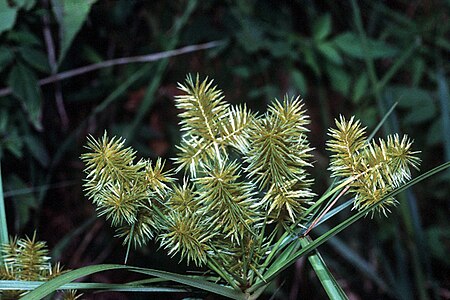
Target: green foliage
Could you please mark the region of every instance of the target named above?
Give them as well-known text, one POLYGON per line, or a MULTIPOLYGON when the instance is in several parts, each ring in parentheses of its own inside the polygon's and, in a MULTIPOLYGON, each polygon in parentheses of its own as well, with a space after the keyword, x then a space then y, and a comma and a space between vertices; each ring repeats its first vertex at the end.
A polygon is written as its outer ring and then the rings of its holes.
MULTIPOLYGON (((59 263, 52 265, 50 261, 49 252, 46 243, 41 241, 36 241, 36 233, 31 240, 29 237, 19 239, 11 237, 10 242, 2 245, 1 253, 4 263, 0 268, 0 280, 6 280, 37 281, 47 281, 65 272, 62 268, 59 263)), ((1 299, 17 299, 27 293, 20 290, 2 290, 0 293, 1 299)), ((69 291, 63 294, 63 300, 76 299, 82 295, 76 295, 76 291, 69 291)))
MULTIPOLYGON (((205 177, 203 168, 196 169, 197 163, 215 157, 216 146, 222 154, 233 153, 226 164, 238 162, 255 142, 249 143, 248 132, 237 134, 257 117, 249 111, 264 111, 272 98, 287 92, 309 97, 308 109, 315 122, 311 129, 312 145, 323 145, 326 131, 336 114, 354 115, 371 129, 386 114, 386 110, 398 101, 396 109, 383 124, 384 135, 394 137, 393 133, 414 132, 415 147, 422 149, 422 166, 430 167, 450 159, 448 69, 446 65, 449 42, 448 1, 392 2, 352 1, 303 4, 290 1, 274 4, 270 1, 192 1, 167 3, 163 1, 118 1, 6 0, 0 2, 0 148, 6 209, 11 233, 38 226, 40 232, 47 230, 57 240, 69 230, 84 232, 78 222, 89 212, 71 203, 78 203, 80 170, 76 163, 85 131, 100 132, 106 127, 111 134, 127 137, 127 142, 144 157, 173 156, 172 144, 178 138, 171 103, 173 83, 190 71, 207 73, 219 81, 233 105, 245 98, 247 106, 228 105, 228 114, 218 127, 216 142, 205 145, 199 136, 184 136, 175 169, 190 175, 178 183, 161 181, 160 187, 152 192, 140 190, 158 200, 164 199, 179 211, 200 209, 191 175, 205 177), (101 63, 114 58, 152 53, 217 39, 227 41, 219 47, 203 52, 142 65, 132 64, 106 68, 68 80, 44 83, 50 76, 93 63, 101 63), (67 220, 64 226, 59 226, 59 219, 67 220), (173 192, 173 199, 165 194, 173 192)), ((426 240, 429 229, 444 231, 450 225, 446 215, 449 172, 434 178, 406 194, 395 196, 401 203, 398 217, 380 220, 369 236, 359 226, 341 236, 365 261, 387 283, 388 289, 378 285, 360 285, 361 277, 354 272, 355 264, 342 262, 346 255, 333 256, 333 268, 345 277, 351 291, 357 294, 374 293, 376 298, 391 296, 406 299, 416 293, 421 300, 436 296, 446 283, 445 272, 435 266, 446 265, 442 255, 437 255, 445 245, 445 238, 426 240), (365 256, 373 251, 379 254, 375 260, 365 256), (412 266, 405 271, 403 264, 412 266)), ((288 224, 298 217, 313 196, 299 195, 298 190, 308 193, 309 185, 301 186, 293 180, 284 184, 297 192, 283 193, 267 183, 265 195, 251 195, 270 209, 270 222, 288 224)), ((135 222, 117 224, 117 232, 127 243, 129 236, 138 246, 146 244, 157 232, 158 217, 152 205, 139 200, 146 209, 138 208, 135 222)), ((323 147, 317 147, 314 175, 317 183, 314 190, 318 194, 329 180, 323 147)), ((250 178, 256 189, 271 174, 262 172, 250 178)), ((116 210, 117 200, 98 211, 107 215, 116 210)), ((97 256, 97 247, 87 247, 86 258, 97 256)), ((142 169, 156 168, 155 164, 143 163, 142 169)), ((285 284, 281 291, 296 291, 285 284)), ((242 176, 249 174, 245 169, 238 172, 242 176)), ((107 248, 107 239, 100 239, 107 248)))
POLYGON ((97 0, 89 0, 80 2, 75 0, 52 0, 52 9, 59 24, 60 28, 60 54, 58 59, 58 63, 61 64, 75 37, 78 32, 81 28, 89 14, 91 7, 97 0))
MULTIPOLYGON (((163 171, 164 163, 159 158, 155 165, 144 159, 136 161, 135 152, 120 138, 109 138, 106 133, 98 140, 88 137, 88 152, 81 156, 86 166, 86 193, 96 206, 100 216, 105 214, 113 227, 118 227, 118 235, 135 245, 143 245, 157 233, 159 241, 171 256, 177 255, 199 266, 207 266, 214 271, 230 286, 243 292, 251 293, 273 276, 273 272, 288 255, 279 255, 280 262, 271 258, 285 247, 277 238, 281 235, 306 227, 311 219, 322 218, 314 213, 331 194, 315 202, 307 169, 311 166, 311 149, 307 137, 309 121, 300 98, 286 98, 282 101, 275 100, 264 114, 253 114, 244 108, 234 107, 225 102, 223 95, 208 79, 201 81, 188 76, 185 85, 178 85, 185 94, 176 98, 176 104, 180 109, 182 141, 179 147, 181 154, 174 161, 180 165, 176 173, 184 173, 183 185, 176 183, 172 171, 163 171), (186 153, 195 153, 190 158, 186 153)), ((330 165, 332 176, 343 178, 343 193, 349 189, 356 194, 354 205, 361 211, 376 207, 386 213, 388 204, 393 202, 388 195, 411 179, 410 167, 418 168, 419 160, 410 149, 412 142, 406 137, 400 139, 398 135, 388 137, 387 141, 380 140, 379 144, 368 142, 363 127, 352 117, 348 122, 342 117, 336 122, 337 128, 330 130, 329 150, 333 153, 330 165)), ((292 254, 299 248, 297 242, 293 242, 292 254)), ((322 262, 317 268, 325 268, 322 262)))

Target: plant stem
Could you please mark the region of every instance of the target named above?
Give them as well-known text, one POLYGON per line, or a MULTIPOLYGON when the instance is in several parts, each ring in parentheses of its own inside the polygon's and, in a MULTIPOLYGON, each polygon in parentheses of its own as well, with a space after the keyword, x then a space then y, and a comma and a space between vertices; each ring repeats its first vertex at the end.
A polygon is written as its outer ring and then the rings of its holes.
MULTIPOLYGON (((42 79, 37 82, 40 86, 63 80, 77 76, 100 69, 126 64, 137 63, 152 62, 192 52, 213 48, 221 45, 225 43, 224 41, 218 40, 201 44, 191 45, 172 50, 164 51, 140 56, 126 57, 103 61, 102 62, 89 65, 63 72, 58 73, 42 79)), ((0 97, 8 95, 12 93, 12 89, 8 87, 6 88, 0 89, 0 97)))
MULTIPOLYGON (((8 243, 8 236, 7 221, 6 217, 4 201, 3 190, 2 178, 1 163, 1 159, 0 161, 0 245, 2 245, 8 243)), ((1 266, 3 263, 3 257, 1 254, 0 262, 1 266)))

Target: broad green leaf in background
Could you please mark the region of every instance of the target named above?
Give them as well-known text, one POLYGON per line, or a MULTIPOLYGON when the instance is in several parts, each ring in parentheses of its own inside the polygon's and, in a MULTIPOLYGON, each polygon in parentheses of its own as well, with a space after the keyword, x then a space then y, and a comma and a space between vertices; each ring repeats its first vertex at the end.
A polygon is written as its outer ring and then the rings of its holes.
POLYGON ((432 94, 428 91, 424 89, 417 88, 406 86, 391 86, 386 89, 393 97, 399 99, 398 107, 406 110, 406 117, 402 119, 405 124, 419 124, 430 121, 434 119, 437 113, 437 106, 433 99, 432 94))
POLYGON ((14 26, 17 14, 17 8, 15 7, 10 7, 7 0, 0 0, 0 34, 11 29, 14 26))
MULTIPOLYGON (((30 213, 32 209, 36 209, 37 204, 37 200, 33 193, 22 193, 24 194, 15 195, 12 199, 13 201, 7 202, 13 204, 15 216, 14 214, 9 217, 13 220, 9 220, 14 222, 14 226, 10 231, 17 232, 27 224, 30 219, 31 214, 30 213)), ((27 190, 28 186, 22 179, 15 174, 13 174, 5 179, 5 186, 9 191, 14 190, 18 191, 23 190, 27 190)), ((5 192, 5 198, 7 195, 5 192)))
POLYGON ((302 96, 303 94, 303 96, 307 94, 307 83, 305 77, 300 71, 296 70, 292 70, 291 74, 293 82, 293 83, 295 86, 299 91, 302 96))
POLYGON ((340 65, 344 62, 343 61, 339 53, 336 49, 334 44, 329 42, 324 42, 317 45, 318 50, 328 59, 332 62, 336 64, 340 65))
POLYGON ((330 79, 331 84, 334 89, 339 92, 344 96, 348 96, 349 90, 350 92, 351 79, 348 73, 342 68, 336 65, 331 64, 327 64, 326 67, 327 73, 330 79))
POLYGON ((303 50, 304 60, 307 65, 311 68, 316 76, 319 76, 321 73, 321 69, 319 66, 315 53, 312 49, 313 48, 305 48, 301 50, 303 50))
POLYGON ((50 65, 49 67, 47 56, 40 50, 24 46, 26 47, 21 47, 17 50, 19 50, 20 57, 21 56, 25 62, 37 70, 42 72, 45 73, 50 73, 50 65))
POLYGON ((422 106, 424 102, 428 101, 433 98, 430 92, 427 90, 404 85, 391 85, 386 88, 386 92, 390 94, 394 99, 398 99, 398 106, 403 109, 414 108, 422 106))
POLYGON ((357 34, 351 32, 347 32, 337 36, 333 41, 338 48, 343 52, 348 55, 356 58, 363 59, 367 56, 373 59, 392 57, 398 53, 398 49, 397 49, 383 41, 379 40, 369 39, 367 38, 369 53, 365 53, 360 39, 357 34))
POLYGON ((14 55, 12 51, 7 47, 0 47, 0 72, 7 66, 11 63, 14 57, 14 55))
POLYGON ((24 65, 18 62, 12 69, 9 75, 8 80, 8 85, 11 87, 13 95, 18 98, 21 102, 25 109, 28 114, 29 119, 36 129, 40 130, 42 129, 42 125, 40 121, 41 111, 41 93, 40 89, 38 85, 38 81, 33 71, 28 68, 24 65))
POLYGON ((368 88, 368 83, 369 83, 367 74, 366 73, 362 73, 356 81, 355 86, 354 84, 352 99, 355 103, 358 103, 363 95, 364 95, 368 88))
POLYGON ((89 13, 92 5, 97 1, 95 0, 52 0, 52 9, 60 27, 60 52, 58 60, 58 64, 61 64, 64 58, 76 35, 81 28, 89 13))
POLYGON ((22 156, 23 141, 19 133, 19 129, 15 126, 11 126, 10 116, 10 112, 6 109, 1 109, 0 112, 0 161, 3 156, 3 152, 5 149, 12 153, 16 158, 20 159, 22 156))
POLYGON ((29 152, 43 167, 47 167, 49 165, 50 161, 50 157, 41 139, 39 139, 34 135, 28 135, 23 138, 26 146, 28 148, 29 152))
POLYGON ((16 42, 16 43, 21 45, 22 46, 28 45, 29 46, 42 46, 43 42, 36 35, 29 31, 23 30, 15 30, 17 29, 10 31, 7 36, 7 39, 12 42, 16 42))
POLYGON ((17 7, 21 9, 29 10, 34 7, 35 3, 36 5, 36 0, 13 0, 17 7))
POLYGON ((318 40, 322 40, 326 38, 331 32, 331 18, 329 14, 319 17, 316 22, 314 22, 312 30, 314 39, 318 40))

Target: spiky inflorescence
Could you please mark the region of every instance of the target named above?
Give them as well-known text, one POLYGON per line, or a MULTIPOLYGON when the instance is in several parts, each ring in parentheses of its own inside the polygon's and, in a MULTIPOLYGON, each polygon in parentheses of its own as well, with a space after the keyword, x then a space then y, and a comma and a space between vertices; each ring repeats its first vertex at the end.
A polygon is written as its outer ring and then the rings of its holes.
POLYGON ((175 181, 172 175, 173 175, 171 171, 163 171, 165 163, 161 158, 158 158, 154 166, 151 161, 146 161, 145 166, 146 164, 145 171, 145 179, 151 190, 155 192, 162 197, 170 190, 170 184, 175 181))
MULTIPOLYGON (((45 242, 36 240, 36 235, 35 233, 31 239, 29 237, 18 239, 16 238, 10 239, 9 243, 3 245, 1 250, 4 263, 0 268, 0 280, 6 280, 40 281, 46 281, 55 277, 63 273, 59 263, 52 266, 48 255, 49 251, 45 242)), ((0 294, 0 299, 18 299, 27 292, 26 291, 14 290, 3 290, 0 294)), ((76 295, 76 291, 73 291, 73 295, 76 295)))
POLYGON ((88 137, 88 142, 86 148, 90 151, 81 155, 81 158, 84 162, 86 166, 85 171, 88 181, 85 185, 87 195, 91 198, 99 191, 101 190, 104 184, 112 182, 120 182, 123 184, 132 184, 134 181, 138 172, 142 165, 138 164, 134 164, 135 156, 135 152, 130 147, 126 148, 124 146, 125 140, 114 137, 110 139, 105 132, 101 139, 97 140, 91 136, 88 137))
MULTIPOLYGON (((397 134, 388 136, 387 141, 379 139, 378 144, 374 141, 369 142, 365 136, 365 130, 361 126, 360 121, 355 121, 353 117, 348 121, 341 115, 339 121, 336 120, 337 129, 331 129, 329 133, 331 140, 327 143, 328 149, 334 154, 331 156, 330 169, 333 177, 349 177, 353 176, 354 180, 351 184, 351 191, 355 193, 355 199, 354 206, 360 210, 377 203, 380 201, 395 188, 409 180, 411 176, 410 167, 417 169, 421 160, 416 157, 417 151, 411 151, 412 142, 406 135, 401 139, 397 134)), ((384 214, 389 210, 388 206, 396 203, 395 199, 391 197, 383 202, 377 209, 384 214)))
POLYGON ((200 218, 200 216, 183 214, 175 212, 170 212, 167 216, 163 232, 159 237, 162 246, 168 250, 169 255, 181 254, 181 259, 186 258, 188 265, 191 260, 197 265, 202 265, 206 264, 210 249, 210 241, 214 238, 214 234, 200 218))
POLYGON ((240 165, 236 162, 231 162, 227 161, 220 166, 216 161, 206 166, 204 171, 205 175, 196 179, 195 182, 199 186, 198 195, 198 201, 201 206, 201 212, 216 231, 224 233, 227 236, 231 236, 233 240, 239 242, 246 231, 251 232, 250 226, 259 221, 261 216, 258 210, 257 202, 254 198, 253 186, 251 183, 240 181, 239 169, 240 165))
POLYGON ((194 188, 191 184, 189 184, 186 177, 182 186, 175 184, 167 202, 168 207, 180 213, 188 216, 197 213, 201 206, 201 205, 195 197, 194 188))
POLYGON ((226 156, 227 152, 226 148, 229 146, 239 149, 245 147, 246 143, 245 132, 254 117, 245 106, 233 107, 223 100, 222 92, 212 85, 212 81, 204 80, 202 83, 197 75, 195 82, 191 76, 188 76, 185 85, 179 84, 179 88, 187 94, 176 97, 176 106, 183 110, 180 114, 182 130, 183 134, 181 143, 178 147, 179 152, 175 161, 179 166, 177 171, 183 170, 188 171, 195 178, 198 168, 202 166, 204 162, 210 159, 214 160, 221 156, 226 156))
POLYGON ((266 250, 254 241, 264 239, 261 235, 264 220, 275 220, 280 223, 293 222, 300 216, 313 195, 310 189, 311 181, 307 177, 305 167, 312 166, 309 162, 311 149, 306 137, 308 120, 300 100, 286 98, 282 101, 275 101, 264 116, 253 114, 244 106, 232 106, 224 101, 222 92, 208 80, 201 81, 188 76, 185 84, 178 87, 186 94, 176 97, 176 105, 180 110, 182 136, 178 155, 174 162, 179 165, 175 172, 185 171, 185 178, 182 186, 174 183, 171 172, 163 172, 164 163, 158 159, 155 164, 144 159, 135 164, 135 151, 125 147, 122 139, 109 139, 105 134, 99 141, 89 138, 88 147, 92 152, 81 156, 86 163, 87 182, 86 187, 88 195, 97 206, 98 213, 105 215, 117 229, 118 234, 126 242, 132 242, 136 245, 145 244, 157 231, 164 247, 169 249, 170 255, 180 252, 182 256, 199 264, 204 263, 207 256, 226 261, 225 266, 232 269, 250 259, 252 268, 256 268, 258 260, 266 254, 266 250), (252 252, 251 258, 245 256, 252 252))
POLYGON ((139 246, 140 247, 145 245, 153 238, 155 234, 159 229, 159 225, 160 221, 158 215, 153 211, 151 207, 151 203, 148 203, 148 205, 143 205, 137 210, 136 215, 135 222, 128 224, 124 224, 118 227, 116 231, 118 237, 123 238, 123 245, 128 244, 130 241, 135 247, 139 246))
POLYGON ((249 147, 244 160, 249 164, 246 168, 249 177, 253 179, 260 188, 265 188, 269 191, 264 198, 269 203, 269 210, 277 219, 285 210, 293 223, 297 216, 304 210, 305 206, 311 199, 313 195, 310 188, 312 180, 307 179, 306 167, 311 165, 308 161, 311 156, 310 152, 312 149, 309 145, 306 135, 308 131, 305 127, 309 122, 300 99, 290 99, 286 97, 283 102, 275 101, 269 108, 265 116, 255 121, 248 132, 249 138, 249 147))
POLYGON ((220 133, 222 119, 226 117, 229 104, 224 101, 222 92, 212 85, 213 81, 208 81, 208 78, 202 82, 199 79, 198 74, 195 83, 191 76, 187 76, 186 85, 179 84, 179 89, 187 93, 176 97, 176 107, 184 111, 178 115, 182 118, 181 124, 182 126, 181 130, 191 132, 207 141, 215 141, 218 137, 220 133))
POLYGON ((115 137, 109 138, 106 133, 98 141, 89 136, 87 148, 91 151, 80 156, 86 165, 85 171, 87 178, 85 185, 86 193, 96 206, 99 216, 105 216, 117 230, 119 236, 123 238, 125 243, 133 242, 135 246, 145 245, 154 235, 158 229, 159 223, 157 214, 155 214, 153 206, 165 201, 166 194, 170 191, 170 186, 174 181, 171 171, 163 171, 165 162, 159 158, 154 165, 151 161, 142 159, 135 163, 135 151, 130 148, 124 146, 125 140, 115 137))

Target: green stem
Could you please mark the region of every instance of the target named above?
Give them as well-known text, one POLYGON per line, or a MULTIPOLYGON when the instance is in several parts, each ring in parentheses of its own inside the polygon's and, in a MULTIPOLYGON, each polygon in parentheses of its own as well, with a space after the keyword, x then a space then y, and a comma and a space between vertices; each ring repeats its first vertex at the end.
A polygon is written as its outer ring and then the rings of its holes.
POLYGON ((207 263, 208 267, 212 270, 214 271, 223 279, 235 289, 241 291, 241 288, 237 285, 235 281, 228 273, 223 271, 222 269, 215 260, 209 257, 207 263))
MULTIPOLYGON (((450 161, 449 161, 434 168, 412 180, 408 183, 402 186, 397 188, 393 191, 385 196, 382 200, 359 211, 319 237, 307 246, 289 257, 286 261, 282 262, 275 270, 271 270, 268 274, 265 274, 266 282, 258 282, 247 291, 252 292, 271 281, 283 271, 293 264, 299 258, 315 249, 332 237, 345 229, 366 215, 378 206, 382 204, 388 199, 394 196, 412 186, 428 178, 433 175, 450 167, 450 161)), ((295 240, 291 241, 295 243, 295 240)))
MULTIPOLYGON (((267 268, 271 262, 280 251, 293 240, 290 237, 297 227, 301 219, 299 221, 292 225, 289 230, 284 232, 282 236, 278 239, 277 243, 274 245, 262 266, 263 270, 267 268)), ((305 213, 306 216, 318 208, 325 200, 331 197, 354 180, 354 177, 348 179, 333 187, 331 186, 305 213)))
MULTIPOLYGON (((1 164, 1 160, 0 162, 0 245, 2 245, 8 243, 8 235, 7 222, 5 210, 4 200, 3 189, 2 179, 1 164)), ((1 264, 3 264, 3 256, 1 256, 0 263, 1 264)))
MULTIPOLYGON (((164 73, 167 68, 169 60, 166 58, 159 61, 156 67, 155 74, 149 86, 142 102, 132 123, 128 129, 124 134, 129 141, 134 141, 133 140, 142 121, 147 114, 148 111, 152 106, 154 102, 154 95, 160 85, 162 78, 164 73)), ((187 22, 189 18, 194 11, 198 3, 198 0, 187 1, 187 6, 183 13, 183 15, 177 19, 173 27, 173 33, 172 37, 169 37, 165 51, 166 50, 173 50, 176 46, 179 40, 181 30, 187 22)))
POLYGON ((359 8, 356 0, 351 0, 354 22, 356 26, 360 39, 363 52, 365 53, 364 58, 369 78, 378 108, 381 115, 385 114, 381 96, 381 86, 379 83, 376 72, 375 63, 370 54, 370 50, 364 29, 359 8))

